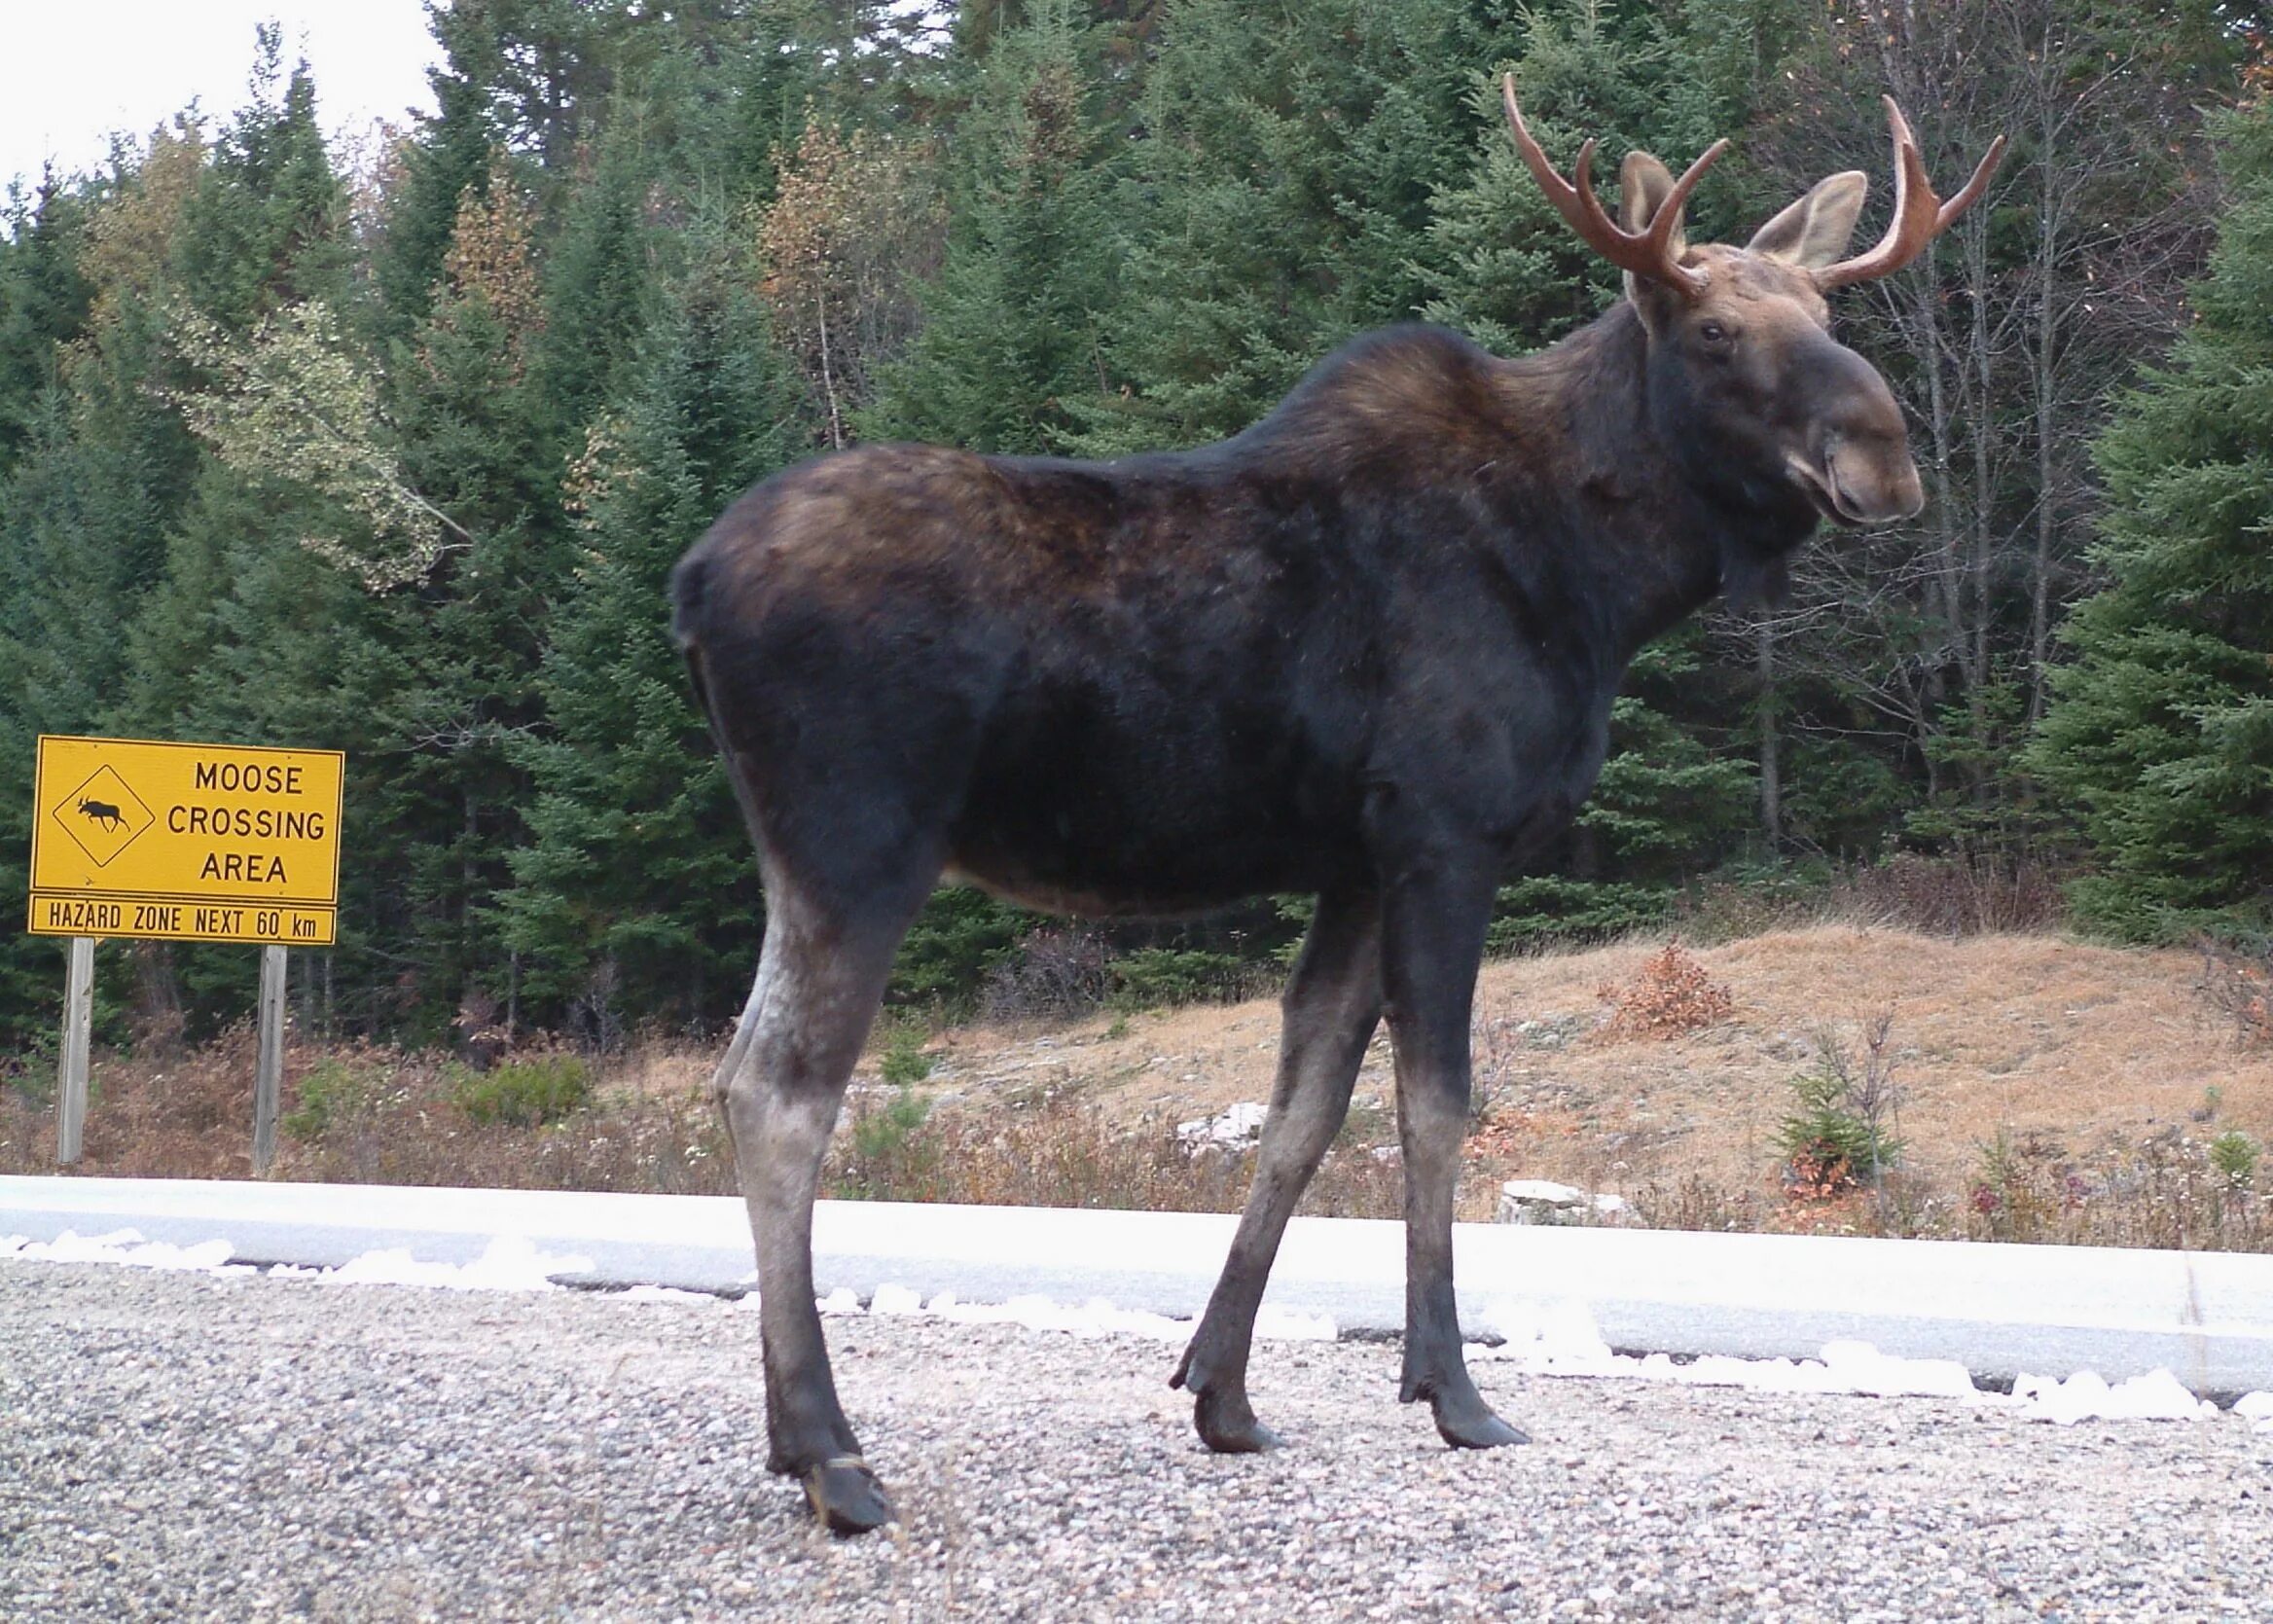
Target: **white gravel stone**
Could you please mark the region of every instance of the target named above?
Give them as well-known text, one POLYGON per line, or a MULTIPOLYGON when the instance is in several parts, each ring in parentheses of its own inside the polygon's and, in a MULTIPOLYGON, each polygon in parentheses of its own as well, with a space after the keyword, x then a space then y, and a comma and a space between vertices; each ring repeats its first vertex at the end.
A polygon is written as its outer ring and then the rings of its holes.
POLYGON ((1483 1362, 1479 1383, 1538 1443, 1478 1456, 1445 1451, 1421 1408, 1395 1406, 1396 1349, 1369 1343, 1261 1343, 1250 1380, 1258 1410, 1291 1445, 1268 1458, 1218 1458, 1200 1449, 1159 1341, 867 1314, 828 1319, 841 1390, 905 1519, 886 1534, 839 1543, 810 1528, 797 1488, 764 1473, 757 1317, 715 1303, 464 1292, 0 1261, 0 1619, 649 1620, 1540 1619, 1629 1620, 2180 1620, 2273 1617, 2273 1437, 2242 1418, 2042 1426, 2016 1411, 1932 1397, 1874 1398, 1552 1380, 1483 1362))

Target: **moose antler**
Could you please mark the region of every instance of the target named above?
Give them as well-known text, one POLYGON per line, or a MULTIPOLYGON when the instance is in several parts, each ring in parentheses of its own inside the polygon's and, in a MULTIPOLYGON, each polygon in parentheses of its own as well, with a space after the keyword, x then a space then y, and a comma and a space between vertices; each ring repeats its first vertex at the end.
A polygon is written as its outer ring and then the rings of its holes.
POLYGON ((1913 262, 1934 238, 1981 196, 1999 164, 2006 144, 2003 134, 1997 135, 1965 188, 1945 203, 1933 193, 1915 135, 1892 95, 1884 97, 1895 152, 1895 200, 1893 220, 1879 243, 1862 254, 1817 271, 1813 278, 1825 291, 1886 276, 1913 262))
POLYGON ((1558 173, 1529 130, 1518 103, 1511 72, 1502 79, 1504 106, 1518 150, 1545 196, 1579 237, 1610 263, 1629 272, 1667 285, 1693 301, 1703 295, 1708 280, 1702 271, 1679 264, 1672 245, 1686 198, 1705 172, 1728 147, 1725 137, 1707 149, 1677 181, 1642 233, 1626 232, 1607 216, 1591 186, 1591 163, 1597 143, 1590 137, 1581 146, 1574 168, 1574 185, 1558 173))

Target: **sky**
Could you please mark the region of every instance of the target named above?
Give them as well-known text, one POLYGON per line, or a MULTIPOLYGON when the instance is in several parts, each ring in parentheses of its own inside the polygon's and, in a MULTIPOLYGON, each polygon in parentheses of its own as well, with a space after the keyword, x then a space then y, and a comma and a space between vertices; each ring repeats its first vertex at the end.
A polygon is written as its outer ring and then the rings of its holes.
POLYGON ((437 56, 421 0, 0 0, 0 189, 18 175, 34 184, 49 160, 64 170, 93 168, 106 159, 113 130, 141 136, 195 99, 214 123, 242 103, 255 54, 255 25, 271 18, 283 24, 285 64, 304 54, 312 68, 321 121, 331 137, 356 139, 379 118, 406 125, 412 108, 432 111, 424 70, 437 56))

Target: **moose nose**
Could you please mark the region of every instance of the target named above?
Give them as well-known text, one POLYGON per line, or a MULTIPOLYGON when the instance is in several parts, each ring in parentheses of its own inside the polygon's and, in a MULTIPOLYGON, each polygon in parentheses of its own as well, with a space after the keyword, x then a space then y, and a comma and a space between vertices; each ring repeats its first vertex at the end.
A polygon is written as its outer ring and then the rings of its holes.
POLYGON ((1884 524, 1910 518, 1923 509, 1925 498, 1921 476, 1909 452, 1906 428, 1899 405, 1882 376, 1861 356, 1827 339, 1815 356, 1814 385, 1823 393, 1810 473, 1842 518, 1856 523, 1884 524))
POLYGON ((1842 516, 1860 523, 1885 524, 1911 518, 1924 509, 1925 497, 1921 477, 1902 437, 1890 442, 1876 437, 1871 440, 1846 440, 1833 445, 1824 460, 1823 477, 1832 500, 1842 516))

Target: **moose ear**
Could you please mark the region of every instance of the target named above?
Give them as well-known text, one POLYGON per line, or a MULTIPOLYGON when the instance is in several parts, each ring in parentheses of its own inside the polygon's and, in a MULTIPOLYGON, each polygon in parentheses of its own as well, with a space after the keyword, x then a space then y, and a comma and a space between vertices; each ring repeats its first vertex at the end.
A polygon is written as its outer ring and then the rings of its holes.
MULTIPOLYGON (((1645 232, 1677 185, 1666 165, 1652 155, 1639 150, 1627 153, 1620 169, 1619 226, 1631 233, 1645 232)), ((1679 303, 1679 296, 1657 282, 1646 280, 1628 271, 1622 278, 1626 297, 1642 313, 1645 325, 1654 333, 1679 303)), ((1678 264, 1687 251, 1683 222, 1677 216, 1666 243, 1666 258, 1678 264)))
POLYGON ((1748 251, 1815 271, 1837 262, 1845 252, 1861 208, 1867 187, 1867 177, 1862 171, 1847 171, 1830 175, 1761 227, 1748 245, 1748 251))
MULTIPOLYGON (((1619 225, 1629 233, 1639 233, 1647 229, 1676 184, 1667 166, 1651 154, 1638 150, 1627 154, 1620 168, 1619 225)), ((1682 222, 1676 220, 1668 246, 1669 257, 1677 262, 1686 247, 1682 222)))

